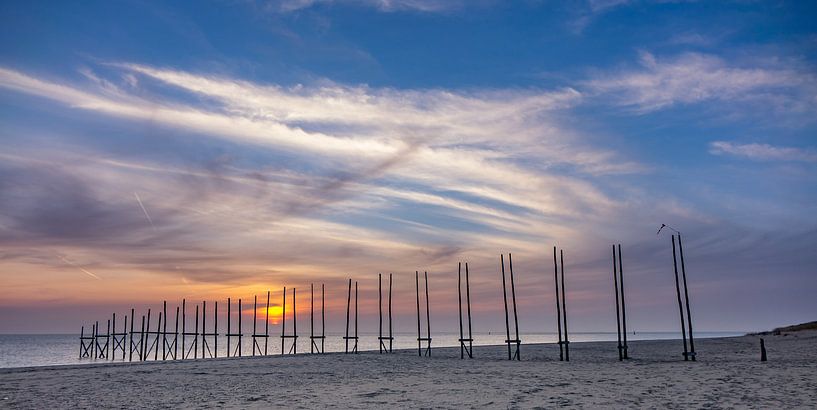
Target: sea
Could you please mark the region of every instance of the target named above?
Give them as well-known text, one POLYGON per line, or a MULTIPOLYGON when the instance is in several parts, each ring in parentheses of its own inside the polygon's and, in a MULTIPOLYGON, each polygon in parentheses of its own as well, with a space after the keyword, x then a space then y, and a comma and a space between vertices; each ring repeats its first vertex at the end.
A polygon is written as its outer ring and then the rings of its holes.
MULTIPOLYGON (((135 350, 132 357, 129 351, 131 341, 129 337, 124 342, 125 352, 120 349, 110 354, 111 360, 80 358, 80 337, 75 334, 46 334, 26 335, 0 334, 0 368, 87 364, 113 361, 117 362, 138 361, 139 337, 134 339, 135 350)), ((181 360, 183 350, 185 358, 202 357, 202 344, 199 336, 197 346, 193 346, 193 336, 185 336, 184 346, 180 335, 176 343, 176 358, 181 360)), ((653 340, 680 339, 680 332, 628 332, 628 340, 653 340)), ((588 333, 576 332, 570 334, 570 342, 607 341, 616 341, 616 333, 588 333)), ((474 333, 474 345, 503 345, 506 338, 504 333, 474 333)), ((523 344, 546 343, 556 343, 557 333, 524 333, 519 336, 523 344)), ((393 349, 417 348, 417 333, 394 333, 393 349)), ((433 333, 432 347, 458 347, 459 333, 433 333)), ((263 338, 257 338, 258 348, 270 355, 281 354, 281 335, 270 335, 266 347, 263 338)), ((342 334, 328 334, 324 340, 325 352, 343 352, 347 347, 342 334)), ((359 333, 358 351, 378 350, 378 333, 359 333)), ((216 344, 212 337, 208 337, 208 346, 211 352, 215 351, 218 357, 225 357, 228 352, 228 339, 220 335, 216 344)), ((696 338, 705 338, 739 336, 744 332, 696 332, 696 338)), ((240 352, 242 356, 251 356, 253 352, 253 342, 251 337, 245 336, 241 338, 240 352)), ((310 353, 310 340, 308 336, 301 335, 297 340, 296 353, 310 353)), ((163 356, 161 338, 158 351, 154 348, 147 356, 146 360, 162 360, 163 356)), ((238 355, 238 337, 229 341, 230 356, 238 355)), ((285 349, 290 352, 292 339, 287 339, 285 349)), ((155 340, 155 336, 151 335, 148 345, 155 340)), ((175 349, 166 348, 164 353, 166 354, 175 349)), ((168 356, 167 360, 171 360, 172 356, 168 356)), ((353 345, 350 340, 350 350, 353 345)))

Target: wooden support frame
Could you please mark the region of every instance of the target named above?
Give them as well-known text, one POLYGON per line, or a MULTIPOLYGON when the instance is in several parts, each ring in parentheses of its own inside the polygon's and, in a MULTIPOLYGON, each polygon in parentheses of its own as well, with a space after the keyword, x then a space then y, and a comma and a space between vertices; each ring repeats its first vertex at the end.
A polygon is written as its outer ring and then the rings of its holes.
POLYGON ((160 338, 162 334, 162 321, 163 317, 161 311, 158 315, 158 321, 156 331, 150 331, 151 310, 148 308, 147 322, 145 334, 145 343, 144 354, 142 358, 143 361, 147 360, 152 352, 154 356, 153 361, 158 360, 158 356, 161 345, 160 338), (151 334, 155 336, 152 342, 150 340, 151 334))
POLYGON ((263 337, 264 343, 263 355, 267 355, 269 338, 269 325, 270 291, 267 291, 267 300, 265 312, 265 334, 259 334, 256 332, 257 318, 257 294, 254 298, 253 323, 252 341, 253 345, 252 357, 256 355, 256 350, 260 356, 262 351, 260 344, 257 339, 263 337))
POLYGON ((292 288, 292 301, 293 307, 292 311, 293 325, 293 334, 286 334, 286 298, 287 292, 286 287, 283 288, 282 317, 281 350, 281 356, 286 353, 286 339, 292 339, 291 345, 289 350, 289 354, 297 354, 297 340, 298 336, 297 331, 297 322, 296 299, 296 289, 292 288))
POLYGON ((349 342, 351 339, 353 342, 351 353, 358 354, 358 339, 359 341, 358 332, 358 282, 355 280, 355 313, 354 317, 355 321, 354 328, 354 336, 349 336, 350 316, 351 294, 351 289, 352 281, 350 277, 348 284, 347 300, 346 319, 346 328, 345 335, 343 338, 345 342, 345 352, 346 354, 350 353, 349 342))
POLYGON ((95 341, 93 326, 92 324, 92 331, 90 336, 85 336, 84 330, 84 326, 81 326, 80 342, 79 359, 89 359, 93 358, 93 352, 95 341))
POLYGON ((466 293, 467 321, 468 337, 464 338, 462 302, 462 276, 461 272, 462 264, 461 261, 458 265, 458 306, 459 312, 458 316, 459 320, 459 328, 460 332, 458 342, 459 340, 461 355, 461 359, 463 359, 467 353, 468 358, 473 358, 473 340, 471 314, 470 291, 469 269, 467 261, 465 264, 465 283, 466 293))
POLYGON ((238 300, 238 326, 237 331, 233 334, 231 327, 231 299, 228 297, 227 326, 227 332, 225 335, 227 339, 227 357, 242 357, 242 340, 243 336, 242 329, 242 301, 240 297, 238 300), (232 338, 238 338, 237 343, 234 349, 231 350, 231 346, 232 338))
POLYGON ((206 322, 206 301, 202 301, 202 321, 201 344, 201 358, 218 358, 218 302, 214 301, 214 308, 213 317, 214 321, 213 330, 211 333, 207 333, 206 322), (213 337, 213 348, 211 349, 207 337, 213 337))
POLYGON ((187 332, 186 323, 186 299, 183 299, 182 304, 182 320, 181 343, 182 359, 187 359, 191 358, 198 359, 198 347, 199 325, 199 305, 195 306, 194 332, 187 332), (193 341, 188 347, 186 343, 186 336, 193 336, 193 341))
POLYGON ((315 335, 314 326, 315 319, 314 310, 314 283, 309 286, 311 291, 310 296, 311 303, 310 306, 310 353, 318 353, 323 354, 325 351, 325 285, 321 284, 321 335, 315 335), (320 345, 317 344, 316 340, 320 340, 320 345))
POLYGON ((419 275, 419 271, 415 271, 416 296, 417 306, 417 328, 418 354, 421 358, 424 354, 430 357, 432 352, 431 345, 432 340, 430 328, 430 312, 427 271, 424 271, 425 288, 426 320, 427 328, 426 337, 423 337, 421 331, 420 306, 419 275), (423 349, 423 342, 427 343, 425 349, 423 349))
POLYGON ((511 254, 509 252, 508 256, 510 279, 510 285, 512 297, 512 303, 514 322, 515 338, 511 339, 510 333, 509 316, 506 286, 506 279, 504 258, 504 254, 501 254, 501 267, 503 291, 503 297, 505 314, 506 334, 506 338, 505 342, 507 345, 509 360, 521 360, 520 350, 521 344, 521 340, 519 336, 519 331, 517 309, 515 294, 515 288, 511 254), (516 345, 514 350, 511 345, 516 345))
POLYGON ((167 313, 167 305, 166 301, 163 301, 163 315, 165 319, 162 334, 162 361, 169 359, 176 360, 178 355, 179 318, 179 306, 176 307, 175 324, 174 332, 167 332, 167 326, 169 321, 167 313))
POLYGON ((137 360, 141 361, 143 343, 145 319, 144 315, 142 315, 142 320, 141 331, 135 331, 134 328, 136 320, 135 319, 135 310, 133 307, 131 310, 131 323, 129 335, 128 352, 128 361, 133 361, 133 353, 136 352, 137 354, 137 360), (139 333, 139 340, 138 342, 134 340, 134 335, 139 333))
POLYGON ((392 273, 389 274, 388 303, 388 336, 384 336, 383 331, 382 282, 382 274, 378 273, 379 308, 379 332, 378 341, 380 354, 385 353, 392 353, 393 349, 393 342, 394 338, 393 336, 392 313, 392 273))
POLYGON ((111 329, 111 322, 109 318, 107 321, 107 329, 105 334, 99 334, 100 330, 99 325, 97 320, 95 327, 94 341, 95 347, 95 359, 108 359, 110 351, 111 329))
POLYGON ((111 360, 115 360, 117 351, 122 351, 122 360, 124 360, 126 356, 126 340, 128 335, 127 330, 128 317, 126 314, 124 317, 124 324, 121 332, 116 332, 116 313, 112 313, 112 326, 111 341, 112 345, 111 350, 111 360))

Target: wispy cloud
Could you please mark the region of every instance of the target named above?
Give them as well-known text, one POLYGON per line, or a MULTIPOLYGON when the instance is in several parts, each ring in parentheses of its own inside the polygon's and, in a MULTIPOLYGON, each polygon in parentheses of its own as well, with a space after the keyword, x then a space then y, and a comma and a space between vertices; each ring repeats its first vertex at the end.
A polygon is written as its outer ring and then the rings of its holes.
POLYGON ((22 155, 6 155, 4 173, 25 176, 3 180, 25 184, 33 177, 39 190, 14 189, 25 196, 0 197, 6 215, 0 221, 9 228, 0 238, 1 243, 71 250, 93 248, 97 263, 170 274, 204 282, 241 282, 250 277, 272 275, 265 266, 331 275, 383 264, 435 263, 463 249, 474 252, 512 247, 520 257, 556 235, 567 241, 580 235, 581 227, 620 212, 622 205, 605 193, 594 178, 644 171, 643 166, 597 144, 560 121, 583 97, 576 89, 536 90, 405 90, 330 83, 288 87, 133 64, 114 64, 108 80, 88 69, 83 73, 88 82, 67 83, 0 68, 0 87, 41 97, 73 109, 190 133, 205 143, 228 144, 234 156, 261 155, 261 166, 221 157, 206 162, 178 167, 150 159, 139 161, 106 156, 100 153, 38 150, 22 155), (134 212, 133 197, 151 204, 150 214, 134 212), (43 209, 35 203, 67 203, 78 205, 43 209), (144 220, 162 219, 162 229, 152 229, 144 220), (267 238, 287 238, 271 250, 267 238))
POLYGON ((746 144, 741 144, 724 141, 714 141, 710 143, 709 153, 716 155, 727 155, 762 161, 794 161, 817 162, 817 152, 793 147, 782 147, 765 144, 752 143, 746 144))
POLYGON ((583 83, 589 91, 610 99, 615 103, 640 113, 644 113, 680 104, 690 104, 708 101, 751 102, 760 102, 773 105, 776 110, 791 110, 801 112, 815 110, 814 92, 817 88, 817 77, 811 72, 777 64, 769 65, 741 66, 731 65, 721 57, 697 53, 685 53, 672 58, 660 58, 648 52, 642 52, 639 60, 640 68, 611 73, 603 73, 583 83))

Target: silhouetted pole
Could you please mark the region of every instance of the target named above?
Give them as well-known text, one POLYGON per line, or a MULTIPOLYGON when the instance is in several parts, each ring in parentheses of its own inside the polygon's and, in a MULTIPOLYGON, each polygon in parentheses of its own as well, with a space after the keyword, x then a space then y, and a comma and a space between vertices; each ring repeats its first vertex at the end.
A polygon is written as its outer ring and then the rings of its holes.
POLYGON ((217 358, 218 350, 217 346, 218 344, 218 335, 219 337, 218 330, 218 308, 217 301, 218 300, 214 301, 214 332, 213 330, 214 336, 214 346, 213 355, 212 353, 213 358, 217 358))
POLYGON ((382 302, 382 274, 378 272, 378 296, 379 318, 379 333, 378 337, 379 353, 382 354, 384 345, 383 342, 383 325, 382 302))
POLYGON ((393 346, 393 342, 394 336, 393 338, 392 311, 392 272, 389 275, 389 283, 388 306, 389 328, 389 353, 393 352, 392 351, 393 346))
POLYGON ((231 325, 231 300, 232 299, 228 298, 227 321, 227 335, 226 333, 227 341, 227 348, 226 357, 230 357, 231 355, 231 332, 232 334, 231 325))
POLYGON ((678 271, 675 240, 675 235, 672 235, 672 240, 673 258, 675 279, 677 299, 679 310, 681 327, 684 351, 683 355, 685 361, 689 361, 689 353, 687 348, 686 331, 682 300, 681 302, 680 285, 678 271))
POLYGON ((255 355, 257 346, 256 341, 256 337, 257 331, 256 333, 257 321, 257 295, 254 295, 254 299, 253 322, 252 339, 253 345, 252 356, 254 357, 255 355))
POLYGON ((314 284, 311 283, 310 286, 310 341, 310 353, 314 353, 314 345, 315 347, 314 338, 314 284))
POLYGON ((354 341, 355 339, 354 346, 354 354, 358 353, 358 316, 358 283, 359 282, 355 281, 355 326, 354 341))
POLYGON ((422 346, 420 322, 420 309, 419 286, 419 272, 415 271, 416 295, 416 300, 417 322, 417 329, 418 351, 418 356, 422 357, 422 346))
POLYGON ((620 361, 623 361, 623 350, 621 332, 620 314, 619 289, 617 274, 617 261, 616 250, 615 245, 612 245, 613 250, 612 253, 612 258, 613 272, 615 291, 616 316, 617 334, 617 340, 618 356, 620 361))
POLYGON ((297 355, 297 340, 298 336, 297 331, 297 320, 296 297, 296 288, 292 288, 293 302, 293 308, 292 312, 293 316, 293 336, 292 353, 297 355))
POLYGON ((521 341, 519 337, 518 319, 517 312, 517 307, 515 295, 515 289, 513 269, 512 260, 512 255, 513 254, 509 253, 509 266, 511 287, 512 295, 513 309, 515 328, 515 333, 516 351, 515 356, 517 360, 521 360, 521 354, 520 349, 521 341))
POLYGON ((282 303, 282 318, 281 341, 281 355, 285 355, 285 335, 286 335, 285 331, 286 325, 285 327, 286 319, 286 287, 283 288, 282 303))
POLYGON ((623 345, 623 355, 624 359, 629 359, 627 337, 627 325, 626 312, 625 293, 624 288, 625 288, 623 276, 623 260, 621 252, 621 244, 618 244, 618 252, 619 274, 619 281, 621 297, 622 323, 623 345))
POLYGON ((762 363, 763 362, 767 361, 767 354, 764 339, 760 337, 761 358, 762 363))
POLYGON ((430 314, 429 299, 428 282, 428 278, 427 271, 424 271, 425 287, 426 302, 427 324, 427 336, 428 340, 427 355, 430 356, 431 354, 431 343, 430 320, 430 314))
POLYGON ((132 361, 133 349, 134 344, 133 339, 135 316, 134 315, 135 311, 132 307, 131 313, 131 317, 130 338, 129 348, 128 361, 132 361))
POLYGON ((346 319, 346 325, 344 341, 345 341, 345 353, 349 353, 349 322, 350 318, 351 296, 351 288, 352 282, 351 277, 348 282, 347 300, 346 319))
POLYGON ((569 361, 569 348, 568 325, 566 309, 566 293, 564 271, 564 255, 563 250, 560 250, 561 283, 562 297, 562 307, 563 323, 564 337, 563 341, 565 349, 565 361, 569 361))
POLYGON ((467 311, 468 327, 469 357, 473 358, 473 347, 472 324, 471 315, 470 292, 470 288, 469 271, 468 264, 467 261, 465 265, 466 283, 466 301, 467 311))
POLYGON ((558 276, 559 267, 557 261, 557 249, 555 245, 553 248, 554 276, 555 284, 555 289, 557 312, 557 328, 558 334, 559 356, 559 360, 562 361, 564 360, 564 350, 562 338, 562 326, 561 328, 562 318, 560 300, 560 292, 558 276))
POLYGON ((325 339, 325 296, 324 298, 325 292, 325 284, 322 283, 321 288, 321 329, 322 327, 321 336, 321 353, 325 353, 325 347, 324 343, 325 339))
POLYGON ((461 359, 464 359, 465 350, 464 339, 463 325, 462 316, 462 300, 461 281, 462 283, 461 274, 461 261, 458 265, 458 313, 459 325, 459 341, 460 345, 461 359))
POLYGON ((694 344, 693 330, 690 307, 687 283, 685 271, 684 256, 680 232, 678 235, 678 243, 681 262, 682 278, 684 289, 686 311, 689 336, 689 343, 691 359, 692 361, 696 361, 696 356, 694 344))
POLYGON ((508 353, 508 359, 511 360, 512 358, 512 354, 510 340, 509 317, 508 306, 507 301, 506 282, 504 262, 504 253, 501 256, 501 269, 502 277, 503 297, 505 318, 506 332, 506 341, 508 353))
POLYGON ((267 298, 265 316, 265 339, 264 356, 268 355, 269 330, 269 320, 270 298, 270 291, 268 290, 267 294, 267 298))

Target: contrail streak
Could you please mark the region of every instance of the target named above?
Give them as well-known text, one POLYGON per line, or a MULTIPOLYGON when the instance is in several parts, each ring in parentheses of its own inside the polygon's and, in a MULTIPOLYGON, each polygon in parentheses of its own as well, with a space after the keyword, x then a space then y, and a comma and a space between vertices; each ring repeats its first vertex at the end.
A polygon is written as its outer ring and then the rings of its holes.
POLYGON ((146 218, 152 227, 155 232, 156 228, 151 218, 143 204, 140 198, 136 192, 134 192, 134 195, 136 199, 146 218))
POLYGON ((101 280, 101 278, 95 274, 83 268, 68 260, 65 257, 61 256, 59 257, 66 263, 72 266, 77 268, 88 275, 98 280, 101 280))

